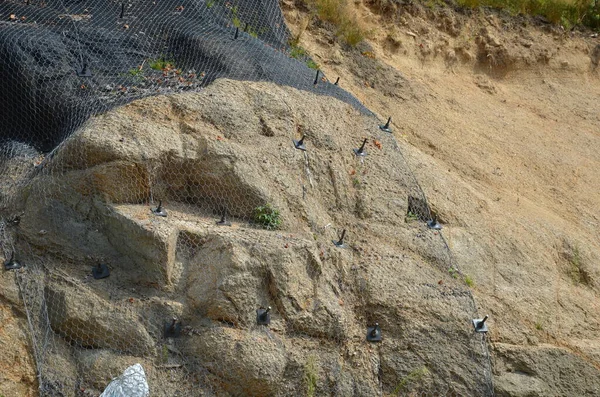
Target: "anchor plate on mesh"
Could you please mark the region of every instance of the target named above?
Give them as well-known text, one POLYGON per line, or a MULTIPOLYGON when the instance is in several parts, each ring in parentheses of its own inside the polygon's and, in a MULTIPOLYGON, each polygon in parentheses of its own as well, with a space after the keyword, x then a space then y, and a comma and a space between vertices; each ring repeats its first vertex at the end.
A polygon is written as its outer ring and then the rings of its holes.
POLYGON ((5 270, 14 270, 22 268, 23 266, 21 263, 14 259, 14 251, 11 255, 11 257, 9 260, 5 261, 4 266, 5 270))
POLYGON ((182 323, 175 318, 171 319, 173 320, 167 321, 165 322, 164 327, 164 334, 165 338, 175 338, 180 336, 181 335, 182 327, 182 323))
POLYGON ((372 327, 368 327, 366 337, 367 341, 372 342, 378 342, 382 341, 382 336, 380 327, 378 323, 374 323, 376 324, 372 327))
POLYGON ((488 314, 482 319, 473 319, 472 322, 475 332, 482 333, 486 333, 488 332, 488 328, 486 324, 485 323, 488 318, 488 314))
POLYGON ((95 280, 96 279, 101 279, 109 277, 110 273, 108 266, 105 264, 101 264, 99 263, 98 265, 93 267, 92 270, 92 274, 95 280))
POLYGON ((270 306, 266 308, 267 309, 263 308, 262 307, 256 310, 257 316, 257 324, 260 325, 269 325, 270 323, 271 318, 270 317, 270 312, 271 308, 270 306))

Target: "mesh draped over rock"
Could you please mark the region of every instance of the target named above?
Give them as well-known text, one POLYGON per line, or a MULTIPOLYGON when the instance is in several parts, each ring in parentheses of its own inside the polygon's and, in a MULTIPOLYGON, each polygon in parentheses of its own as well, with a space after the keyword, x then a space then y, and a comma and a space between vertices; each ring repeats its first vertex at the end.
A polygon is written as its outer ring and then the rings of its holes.
POLYGON ((337 97, 367 112, 357 100, 343 90, 325 81, 314 84, 316 71, 308 68, 305 63, 290 57, 287 42, 289 35, 277 2, 244 0, 224 1, 134 0, 122 3, 105 0, 77 1, 33 1, 5 1, 0 4, 0 72, 4 77, 0 82, 0 141, 14 140, 31 144, 39 150, 47 152, 53 149, 89 117, 137 98, 163 93, 196 90, 221 77, 243 80, 264 80, 337 97), (84 68, 90 75, 85 77, 80 74, 84 68))

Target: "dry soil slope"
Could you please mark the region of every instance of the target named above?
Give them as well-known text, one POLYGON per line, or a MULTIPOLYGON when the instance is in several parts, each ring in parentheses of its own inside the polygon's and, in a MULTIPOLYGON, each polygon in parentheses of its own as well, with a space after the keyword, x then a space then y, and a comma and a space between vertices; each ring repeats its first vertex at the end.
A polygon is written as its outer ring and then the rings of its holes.
MULTIPOLYGON (((554 26, 535 26, 531 22, 481 11, 466 17, 447 8, 428 8, 413 4, 385 10, 372 3, 356 4, 357 16, 372 32, 368 40, 352 51, 335 43, 328 25, 312 24, 300 40, 330 77, 342 76, 341 83, 383 118, 393 115, 395 136, 403 140, 413 168, 435 210, 446 224, 445 232, 462 269, 474 278, 477 303, 490 314, 496 389, 499 395, 599 395, 591 372, 581 372, 582 367, 600 368, 600 245, 598 241, 600 169, 600 78, 596 66, 599 41, 588 33, 569 33, 554 26)), ((286 14, 291 26, 298 26, 304 15, 291 7, 286 14)))

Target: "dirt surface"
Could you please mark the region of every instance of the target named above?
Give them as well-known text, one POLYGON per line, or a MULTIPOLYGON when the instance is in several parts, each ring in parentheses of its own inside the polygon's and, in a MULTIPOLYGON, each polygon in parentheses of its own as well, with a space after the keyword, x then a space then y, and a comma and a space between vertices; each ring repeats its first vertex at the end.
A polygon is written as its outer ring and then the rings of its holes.
MULTIPOLYGON (((469 16, 450 10, 409 5, 384 13, 373 4, 359 3, 355 9, 366 29, 371 29, 370 38, 355 50, 332 44, 329 27, 313 23, 299 41, 329 76, 341 76, 341 86, 352 92, 383 119, 392 115, 395 136, 403 142, 411 164, 434 209, 447 224, 445 233, 462 269, 474 278, 474 293, 479 306, 490 312, 496 390, 499 395, 598 395, 598 390, 572 392, 565 385, 569 376, 559 376, 556 384, 550 369, 524 369, 517 365, 506 365, 516 356, 504 354, 506 350, 549 357, 567 352, 583 365, 600 368, 600 245, 597 238, 600 176, 600 81, 595 54, 600 41, 589 33, 565 32, 561 29, 482 11, 469 16)), ((285 11, 288 22, 297 28, 304 15, 290 8, 285 11)), ((588 374, 579 379, 585 384, 588 374)))

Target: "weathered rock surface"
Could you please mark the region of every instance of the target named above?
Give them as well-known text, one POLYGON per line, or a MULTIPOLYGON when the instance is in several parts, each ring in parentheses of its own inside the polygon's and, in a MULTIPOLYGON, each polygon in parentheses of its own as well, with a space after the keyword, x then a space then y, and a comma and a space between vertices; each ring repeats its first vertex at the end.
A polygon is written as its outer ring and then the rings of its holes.
POLYGON ((46 285, 45 297, 48 307, 48 316, 53 330, 63 336, 67 342, 83 348, 111 348, 117 350, 141 355, 152 354, 154 350, 154 343, 143 324, 139 322, 133 313, 129 313, 116 309, 109 303, 87 291, 82 287, 64 282, 52 282, 46 285))
MULTIPOLYGON (((182 395, 293 395, 308 390, 307 378, 318 395, 375 395, 379 393, 483 395, 492 387, 486 345, 469 323, 478 310, 461 273, 449 269, 450 257, 438 231, 428 229, 422 221, 430 215, 395 143, 377 129, 377 123, 345 104, 291 89, 260 83, 219 81, 199 94, 146 99, 94 118, 71 138, 22 193, 24 214, 16 233, 34 258, 43 249, 49 280, 45 290, 52 330, 67 342, 68 359, 62 385, 80 378, 83 386, 95 391, 133 362, 142 362, 156 396, 171 396, 176 384, 190 387, 182 395), (268 202, 281 211, 281 230, 261 230, 251 217, 255 207, 268 202), (365 343, 366 327, 377 322, 383 327, 383 343, 375 345, 365 343), (92 281, 89 270, 99 259, 110 265, 111 277, 92 281), (272 306, 269 330, 255 326, 257 307, 272 306), (179 338, 165 337, 165 326, 175 317, 183 323, 179 338), (306 135, 307 155, 293 148, 292 140, 306 135), (366 139, 367 156, 362 161, 351 152, 366 139), (169 215, 161 218, 150 212, 160 199, 169 215), (233 226, 223 227, 214 224, 226 209, 233 226), (343 228, 347 230, 346 249, 333 246, 343 228), (97 368, 103 375, 93 378, 83 368, 97 368)), ((561 351, 564 367, 546 365, 559 350, 539 347, 540 339, 525 334, 517 321, 497 320, 492 311, 491 330, 500 330, 508 349, 495 364, 497 393, 548 393, 558 387, 553 379, 562 379, 561 393, 590 393, 598 386, 597 368, 570 351, 561 351), (583 386, 559 377, 559 368, 580 368, 587 382, 583 386), (516 360, 539 363, 539 374, 525 375, 509 369, 516 360)), ((459 265, 469 258, 483 262, 487 251, 476 244, 463 219, 442 206, 439 221, 457 223, 452 235, 459 265)), ((589 282, 589 295, 595 286, 594 255, 567 242, 560 247, 566 270, 589 282), (566 266, 579 258, 577 269, 566 266)), ((590 348, 581 346, 587 358, 595 360, 590 348)))

